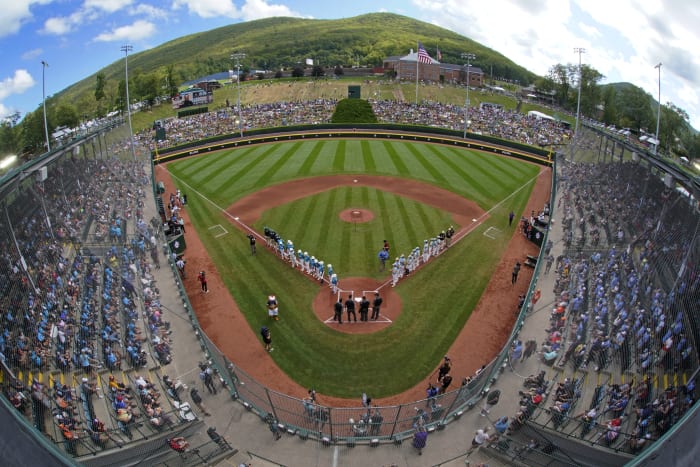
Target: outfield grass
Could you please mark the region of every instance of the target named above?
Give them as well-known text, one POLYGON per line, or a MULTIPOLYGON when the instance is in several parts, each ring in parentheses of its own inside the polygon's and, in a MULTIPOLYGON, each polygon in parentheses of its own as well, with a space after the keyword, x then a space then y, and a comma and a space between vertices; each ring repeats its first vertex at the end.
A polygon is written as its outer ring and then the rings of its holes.
MULTIPOLYGON (((515 226, 508 227, 508 211, 523 212, 539 167, 511 159, 449 147, 409 142, 322 140, 254 146, 181 160, 168 166, 178 187, 188 194, 188 214, 223 279, 256 335, 261 325, 270 325, 264 305, 268 293, 275 293, 279 299, 282 319, 272 325, 275 352, 271 354, 280 367, 300 384, 330 395, 356 398, 363 390, 378 398, 409 389, 434 369, 466 322, 490 278, 515 226), (319 286, 281 262, 275 255, 261 248, 257 257, 250 256, 246 237, 234 229, 233 234, 216 239, 207 227, 231 222, 220 209, 261 188, 297 178, 332 174, 369 174, 411 178, 442 187, 477 202, 491 217, 479 228, 417 274, 399 283, 396 289, 403 303, 402 313, 392 326, 371 335, 353 335, 337 332, 322 324, 312 312, 312 303, 319 286), (487 227, 496 227, 505 233, 494 240, 481 235, 487 227)), ((359 187, 341 187, 271 210, 260 221, 258 228, 266 222, 296 243, 318 257, 332 263, 337 271, 355 271, 365 276, 363 260, 354 263, 350 256, 364 256, 358 248, 377 249, 377 239, 393 239, 393 252, 399 253, 400 246, 413 247, 412 243, 444 228, 448 213, 385 192, 359 187), (377 233, 349 236, 327 225, 327 214, 362 202, 375 212, 377 233), (387 229, 383 216, 392 218, 387 229)))

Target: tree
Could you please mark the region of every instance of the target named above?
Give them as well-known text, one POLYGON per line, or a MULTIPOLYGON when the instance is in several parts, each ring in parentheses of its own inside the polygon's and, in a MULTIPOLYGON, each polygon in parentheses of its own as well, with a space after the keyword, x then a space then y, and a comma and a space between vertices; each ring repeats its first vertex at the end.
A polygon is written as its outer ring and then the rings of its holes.
POLYGON ((567 107, 569 96, 569 92, 571 85, 569 68, 562 64, 556 64, 549 69, 548 76, 549 80, 554 84, 555 98, 558 104, 563 107, 567 107))
POLYGON ((323 67, 319 65, 314 65, 312 69, 312 76, 316 78, 322 77, 325 75, 325 71, 323 67))
POLYGON ((304 75, 304 71, 302 67, 298 66, 297 66, 293 68, 292 73, 292 77, 297 78, 303 77, 304 75))
POLYGON ((603 110, 602 121, 607 125, 617 123, 618 119, 618 116, 616 100, 616 94, 615 89, 611 86, 606 86, 603 96, 603 110))
POLYGON ((103 72, 99 72, 96 76, 96 82, 94 95, 97 102, 97 116, 103 116, 101 101, 105 98, 105 87, 106 81, 105 76, 103 72))
POLYGON ((0 123, 0 156, 3 156, 7 154, 17 154, 20 152, 19 127, 16 126, 20 118, 19 112, 15 112, 15 113, 3 119, 0 123))
POLYGON ((644 129, 648 131, 655 126, 655 119, 651 107, 651 99, 650 95, 637 86, 631 85, 627 85, 618 92, 616 109, 617 108, 619 117, 617 122, 618 126, 631 128, 635 130, 644 129))
POLYGON ((274 77, 277 79, 279 79, 283 77, 283 72, 281 70, 277 70, 275 73, 274 77))
POLYGON ((586 64, 581 66, 581 97, 580 102, 581 114, 591 117, 597 116, 597 107, 600 102, 601 93, 599 83, 604 77, 598 70, 586 64))
POLYGON ((80 121, 80 117, 75 107, 69 104, 65 103, 59 105, 55 113, 55 121, 58 128, 64 126, 69 128, 73 128, 77 127, 80 121))
POLYGON ((339 65, 337 65, 334 69, 334 75, 338 76, 339 77, 343 75, 344 73, 343 67, 339 65))
POLYGON ((177 79, 175 75, 174 67, 171 63, 166 69, 166 74, 165 78, 166 82, 166 92, 169 97, 177 96, 178 90, 177 79))
MULTIPOLYGON (((20 143, 22 147, 22 152, 33 154, 43 153, 45 150, 45 137, 43 121, 43 112, 38 110, 26 114, 22 122, 20 133, 20 143)), ((52 131, 51 122, 48 118, 49 126, 49 135, 52 131)))

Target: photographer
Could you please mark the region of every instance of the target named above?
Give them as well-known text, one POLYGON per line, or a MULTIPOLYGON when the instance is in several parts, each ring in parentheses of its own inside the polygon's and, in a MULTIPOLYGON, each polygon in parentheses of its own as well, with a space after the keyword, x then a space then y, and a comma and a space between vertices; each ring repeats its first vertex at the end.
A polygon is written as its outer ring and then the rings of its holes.
POLYGON ((256 240, 254 235, 250 234, 248 234, 247 237, 249 240, 251 252, 252 256, 256 254, 256 240))

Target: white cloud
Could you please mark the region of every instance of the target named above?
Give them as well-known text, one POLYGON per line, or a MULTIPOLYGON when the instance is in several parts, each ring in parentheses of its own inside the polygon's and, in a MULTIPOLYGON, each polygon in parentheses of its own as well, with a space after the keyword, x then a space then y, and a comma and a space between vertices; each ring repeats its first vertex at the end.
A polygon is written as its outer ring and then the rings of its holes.
POLYGON ((18 32, 22 25, 31 20, 33 16, 30 10, 32 6, 49 4, 53 0, 14 0, 10 1, 4 1, 0 2, 2 13, 0 16, 0 38, 18 32))
POLYGON ((43 53, 43 49, 41 48, 34 48, 36 49, 29 50, 25 52, 21 55, 22 60, 32 60, 38 57, 43 53))
POLYGON ((24 69, 15 70, 14 76, 8 77, 1 81, 0 82, 0 101, 11 95, 24 93, 28 89, 35 85, 35 82, 31 75, 24 69))
POLYGON ((73 26, 75 23, 71 21, 69 17, 54 17, 46 20, 43 27, 42 32, 47 34, 54 35, 63 35, 71 31, 73 26))
POLYGON ((185 6, 189 13, 205 18, 221 17, 236 18, 240 16, 239 11, 231 0, 174 0, 172 4, 172 9, 178 9, 185 6))
POLYGON ((95 37, 94 41, 102 42, 127 41, 138 41, 152 36, 156 32, 156 28, 154 24, 148 21, 140 20, 136 20, 133 24, 115 28, 111 31, 102 33, 95 37))
POLYGON ((223 17, 235 19, 241 19, 246 21, 270 17, 286 16, 291 17, 297 17, 301 16, 299 13, 295 12, 285 5, 281 4, 269 3, 265 0, 246 0, 244 4, 238 9, 232 0, 174 0, 172 4, 172 9, 185 8, 190 13, 204 18, 223 17))
POLYGON ((133 2, 133 0, 85 0, 83 7, 86 9, 93 9, 100 10, 104 11, 108 13, 113 13, 122 9, 127 6, 131 5, 133 2))
POLYGON ((144 16, 153 19, 164 19, 168 17, 168 12, 162 9, 155 7, 151 5, 141 3, 134 8, 130 9, 128 13, 133 16, 144 16))
POLYGON ((13 111, 13 110, 7 107, 0 102, 0 120, 2 120, 11 115, 12 115, 13 111))
MULTIPOLYGON (((504 2, 485 2, 479 0, 411 0, 419 10, 418 17, 461 34, 501 53, 515 62, 540 75, 546 74, 549 67, 557 63, 578 63, 578 56, 572 52, 574 47, 582 47, 586 49, 581 62, 589 64, 606 76, 605 82, 627 81, 639 86, 656 98, 658 91, 657 63, 662 61, 662 102, 670 101, 689 112, 694 127, 700 124, 700 65, 700 56, 694 49, 700 41, 700 34, 697 26, 700 22, 700 4, 683 0, 513 0, 504 7, 504 2)), ((477 56, 477 64, 487 67, 488 63, 480 63, 477 56)))
POLYGON ((271 17, 277 17, 286 16, 286 17, 301 16, 297 13, 292 11, 286 5, 278 4, 270 4, 263 0, 246 0, 246 3, 241 8, 241 16, 245 21, 271 17))

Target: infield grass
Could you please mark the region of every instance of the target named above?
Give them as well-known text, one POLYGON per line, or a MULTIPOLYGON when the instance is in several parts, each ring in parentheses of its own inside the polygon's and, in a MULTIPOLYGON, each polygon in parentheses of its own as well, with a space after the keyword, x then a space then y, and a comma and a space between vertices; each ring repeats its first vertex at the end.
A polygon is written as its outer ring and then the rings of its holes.
MULTIPOLYGON (((188 214, 222 278, 256 335, 262 325, 270 325, 265 307, 266 296, 273 292, 280 302, 281 321, 271 323, 274 351, 271 355, 278 365, 300 384, 333 396, 358 398, 363 391, 376 398, 395 394, 411 387, 434 370, 466 322, 495 269, 517 224, 508 227, 508 212, 522 213, 540 168, 522 161, 445 146, 418 143, 366 140, 323 140, 260 145, 185 159, 168 165, 177 186, 188 194, 188 214), (256 256, 251 256, 245 234, 232 228, 233 234, 216 239, 208 227, 231 222, 222 211, 238 199, 264 187, 298 178, 333 174, 382 175, 415 179, 442 187, 475 201, 490 217, 474 231, 412 277, 402 280, 395 289, 403 303, 402 313, 392 325, 374 334, 351 335, 334 331, 316 319, 311 307, 319 287, 262 247, 256 256), (489 227, 496 227, 504 233, 492 240, 482 234, 489 227)), ((313 255, 333 264, 340 277, 355 275, 378 277, 372 262, 384 237, 392 243, 392 254, 406 253, 450 224, 449 214, 419 202, 369 187, 340 187, 269 210, 255 227, 267 224, 313 255), (332 221, 341 209, 361 206, 373 210, 376 219, 354 231, 354 226, 332 221)))

